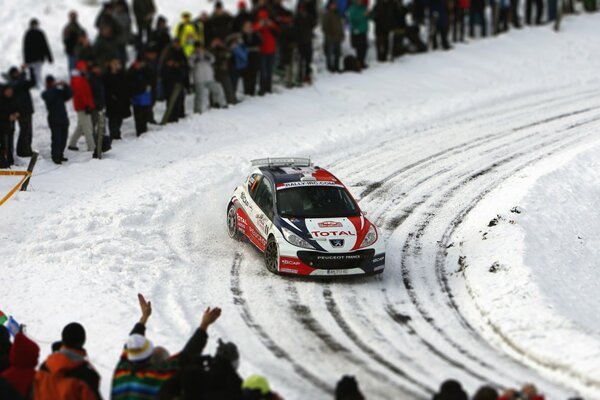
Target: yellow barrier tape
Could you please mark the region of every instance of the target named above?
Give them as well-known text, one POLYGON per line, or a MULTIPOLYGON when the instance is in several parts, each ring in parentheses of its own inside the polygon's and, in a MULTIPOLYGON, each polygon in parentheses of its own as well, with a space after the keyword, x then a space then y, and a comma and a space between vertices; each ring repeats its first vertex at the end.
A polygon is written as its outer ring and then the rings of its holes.
POLYGON ((29 171, 0 171, 0 176, 24 176, 20 181, 4 198, 0 199, 0 207, 13 196, 19 189, 27 178, 33 174, 29 171))

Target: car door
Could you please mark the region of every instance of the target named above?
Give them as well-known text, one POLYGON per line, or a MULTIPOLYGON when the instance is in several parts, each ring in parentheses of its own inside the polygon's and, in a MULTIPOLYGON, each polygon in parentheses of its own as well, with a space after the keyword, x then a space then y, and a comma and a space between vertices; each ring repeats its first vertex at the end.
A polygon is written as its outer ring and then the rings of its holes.
POLYGON ((264 249, 271 226, 274 213, 274 190, 273 185, 268 178, 263 175, 258 175, 252 184, 250 195, 253 203, 252 211, 248 214, 251 220, 256 229, 256 234, 251 233, 251 239, 259 248, 264 249))

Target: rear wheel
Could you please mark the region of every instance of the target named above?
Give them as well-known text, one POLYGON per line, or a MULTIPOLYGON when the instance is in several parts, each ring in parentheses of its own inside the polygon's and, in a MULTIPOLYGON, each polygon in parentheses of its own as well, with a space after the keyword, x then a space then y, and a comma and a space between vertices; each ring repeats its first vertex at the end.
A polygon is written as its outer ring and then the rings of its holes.
POLYGON ((272 236, 268 239, 264 254, 266 268, 273 273, 279 273, 279 252, 278 245, 275 239, 272 236))
POLYGON ((237 227, 237 209, 235 205, 231 203, 228 208, 227 213, 227 225, 228 233, 231 238, 236 240, 240 240, 240 234, 237 227))

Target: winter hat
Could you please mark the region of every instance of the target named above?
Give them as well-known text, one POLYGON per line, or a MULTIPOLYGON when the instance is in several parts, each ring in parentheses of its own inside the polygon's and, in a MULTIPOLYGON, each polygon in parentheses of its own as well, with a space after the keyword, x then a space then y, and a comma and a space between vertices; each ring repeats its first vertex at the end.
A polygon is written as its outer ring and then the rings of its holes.
POLYGON ((246 2, 244 0, 240 0, 237 5, 239 10, 240 9, 245 10, 247 6, 246 7, 246 2))
POLYGON ((127 342, 126 351, 128 360, 133 362, 137 362, 145 360, 151 357, 153 353, 153 346, 152 342, 142 335, 138 334, 133 334, 129 336, 127 342))
POLYGON ((361 400, 365 398, 359 390, 358 383, 354 377, 346 375, 341 378, 336 387, 335 398, 337 400, 361 400))
POLYGON ((434 396, 434 400, 469 400, 467 395, 462 388, 461 384, 455 380, 447 380, 443 382, 440 388, 440 392, 434 396))
POLYGON ((268 11, 262 9, 260 10, 259 10, 257 15, 258 17, 258 19, 266 19, 270 16, 269 15, 268 11))
POLYGON ((52 75, 47 75, 45 80, 47 84, 50 83, 56 82, 55 81, 55 77, 52 75))
POLYGON ((482 386, 476 393, 473 398, 473 400, 495 400, 499 397, 497 390, 489 386, 482 386))
POLYGON ((82 349, 85 343, 86 339, 86 333, 84 328, 80 323, 74 322, 65 326, 62 332, 62 342, 64 346, 71 348, 78 349, 82 349))
POLYGON ((19 73, 19 69, 15 66, 12 66, 8 71, 9 78, 10 77, 14 75, 19 73))
POLYGON ((230 342, 224 342, 220 339, 218 339, 218 344, 215 356, 223 359, 228 361, 233 364, 239 361, 239 353, 237 347, 234 343, 230 342))
POLYGON ((87 62, 83 60, 81 60, 77 62, 75 68, 76 70, 81 72, 86 70, 87 68, 87 62))
POLYGON ((266 378, 262 376, 258 375, 252 375, 245 380, 242 385, 242 389, 253 391, 260 391, 261 395, 267 395, 270 391, 270 387, 268 382, 266 378))

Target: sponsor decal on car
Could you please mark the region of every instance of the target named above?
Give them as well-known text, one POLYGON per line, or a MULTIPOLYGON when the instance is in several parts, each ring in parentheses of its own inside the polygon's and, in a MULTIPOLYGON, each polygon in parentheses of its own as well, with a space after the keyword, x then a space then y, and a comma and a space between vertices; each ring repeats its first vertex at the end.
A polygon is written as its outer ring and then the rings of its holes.
POLYGON ((247 199, 247 198, 244 192, 242 192, 240 196, 242 202, 251 212, 253 209, 253 208, 247 199))
POLYGON ((356 234, 350 231, 312 231, 311 233, 315 238, 322 237, 326 237, 333 236, 337 237, 346 236, 356 236, 356 234))
POLYGON ((344 246, 345 240, 343 239, 330 239, 330 244, 331 242, 332 247, 339 248, 344 246))
POLYGON ((294 269, 286 268, 282 268, 279 270, 283 273, 287 273, 298 274, 298 271, 294 269))
POLYGON ((335 221, 322 221, 324 222, 319 222, 318 225, 321 228, 328 228, 339 227, 343 227, 343 225, 341 222, 335 221))
POLYGON ((289 265, 296 266, 300 265, 300 261, 298 261, 287 259, 282 259, 281 262, 282 265, 289 265))
POLYGON ((338 255, 333 254, 331 255, 318 255, 316 258, 319 260, 349 260, 360 259, 362 255, 358 254, 354 254, 338 255))
POLYGON ((344 186, 336 182, 328 181, 297 181, 295 182, 289 182, 285 183, 277 184, 277 190, 285 189, 294 187, 313 186, 335 186, 342 187, 344 186))

